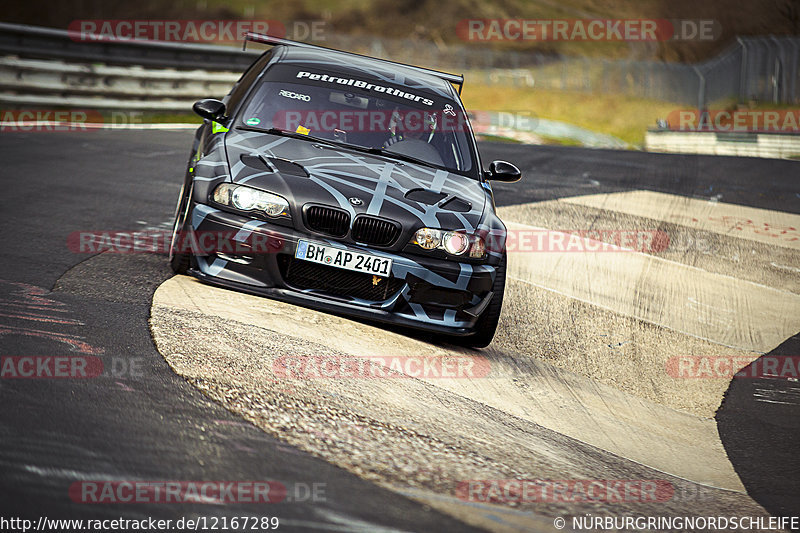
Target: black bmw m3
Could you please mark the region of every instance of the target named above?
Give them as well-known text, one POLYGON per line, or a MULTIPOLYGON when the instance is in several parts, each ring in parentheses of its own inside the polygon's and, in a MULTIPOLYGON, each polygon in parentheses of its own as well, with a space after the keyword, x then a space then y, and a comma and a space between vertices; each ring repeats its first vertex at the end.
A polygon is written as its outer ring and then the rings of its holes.
POLYGON ((472 129, 455 87, 464 84, 460 76, 251 33, 246 39, 272 45, 242 76, 224 100, 200 100, 193 109, 206 120, 197 132, 175 216, 170 262, 174 272, 191 274, 206 282, 314 308, 443 333, 452 341, 476 347, 488 346, 494 336, 502 306, 505 281, 505 226, 496 215, 490 180, 515 181, 521 177, 517 167, 498 160, 483 171, 472 129))

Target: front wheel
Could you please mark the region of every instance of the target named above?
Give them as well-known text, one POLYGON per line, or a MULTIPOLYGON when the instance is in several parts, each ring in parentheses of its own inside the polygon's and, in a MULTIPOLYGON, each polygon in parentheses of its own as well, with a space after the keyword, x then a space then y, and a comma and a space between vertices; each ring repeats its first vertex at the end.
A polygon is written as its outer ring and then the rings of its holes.
POLYGON ((477 321, 474 334, 464 337, 458 338, 456 342, 459 344, 476 348, 482 348, 488 346, 491 342, 495 334, 498 324, 502 308, 506 277, 506 254, 504 253, 496 269, 495 279, 492 288, 493 296, 488 306, 480 316, 477 321))
POLYGON ((180 192, 177 204, 169 252, 169 261, 171 269, 177 274, 185 274, 189 270, 191 255, 185 252, 186 238, 185 227, 191 202, 192 190, 193 186, 189 188, 188 194, 185 194, 186 188, 186 184, 184 184, 180 192))

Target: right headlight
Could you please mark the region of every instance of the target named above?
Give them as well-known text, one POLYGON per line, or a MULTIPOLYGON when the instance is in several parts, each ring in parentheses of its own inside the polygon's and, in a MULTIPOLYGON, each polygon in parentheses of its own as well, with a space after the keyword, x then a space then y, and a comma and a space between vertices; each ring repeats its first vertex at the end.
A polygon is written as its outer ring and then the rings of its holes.
POLYGON ((462 256, 469 251, 469 257, 479 259, 485 257, 485 244, 481 236, 471 235, 461 231, 451 231, 428 228, 421 228, 415 233, 412 243, 426 250, 440 249, 453 256, 462 256))
POLYGON ((240 210, 247 211, 260 211, 270 217, 289 217, 289 205, 286 199, 278 195, 250 187, 229 183, 222 183, 214 190, 212 198, 216 203, 233 207, 240 210))
POLYGON ((448 253, 452 255, 462 255, 469 249, 469 239, 468 234, 456 232, 445 232, 442 241, 442 248, 448 253))

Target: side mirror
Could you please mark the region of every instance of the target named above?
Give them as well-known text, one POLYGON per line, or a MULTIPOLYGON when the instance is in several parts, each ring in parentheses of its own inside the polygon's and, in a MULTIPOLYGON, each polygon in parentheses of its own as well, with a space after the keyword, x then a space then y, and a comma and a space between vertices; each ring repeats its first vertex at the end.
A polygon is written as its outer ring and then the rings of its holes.
POLYGON ((486 179, 491 180, 505 182, 515 182, 521 179, 521 171, 513 164, 503 161, 494 161, 489 165, 489 170, 486 174, 486 179))
POLYGON ((195 102, 192 109, 196 114, 205 119, 216 122, 223 123, 228 119, 225 115, 226 107, 224 103, 215 99, 204 99, 195 102))

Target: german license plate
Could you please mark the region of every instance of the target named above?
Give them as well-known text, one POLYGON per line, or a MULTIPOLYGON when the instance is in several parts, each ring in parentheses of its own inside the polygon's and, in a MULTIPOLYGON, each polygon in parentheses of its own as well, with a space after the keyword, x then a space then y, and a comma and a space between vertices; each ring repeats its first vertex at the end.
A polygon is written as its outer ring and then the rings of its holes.
POLYGON ((295 256, 299 259, 352 271, 386 277, 391 274, 392 260, 365 253, 342 249, 314 242, 299 240, 295 256))

